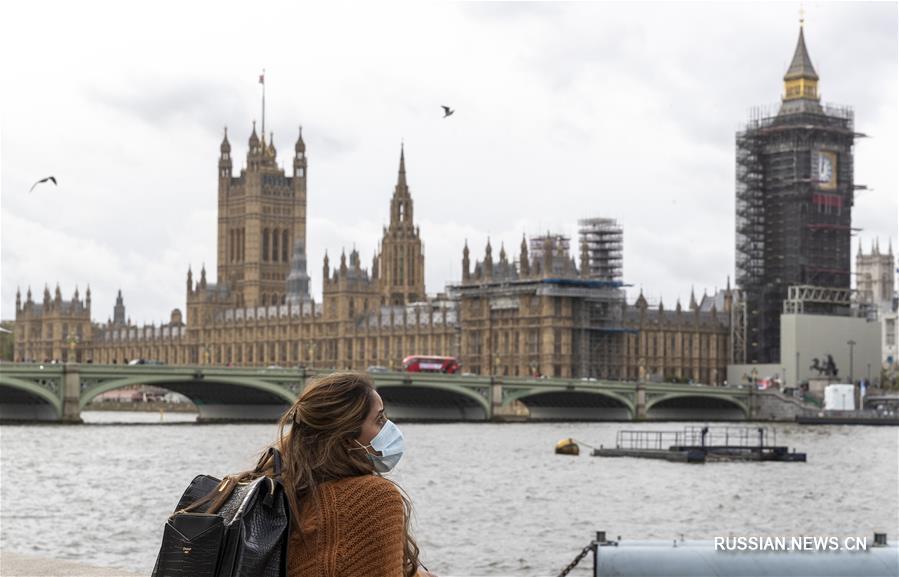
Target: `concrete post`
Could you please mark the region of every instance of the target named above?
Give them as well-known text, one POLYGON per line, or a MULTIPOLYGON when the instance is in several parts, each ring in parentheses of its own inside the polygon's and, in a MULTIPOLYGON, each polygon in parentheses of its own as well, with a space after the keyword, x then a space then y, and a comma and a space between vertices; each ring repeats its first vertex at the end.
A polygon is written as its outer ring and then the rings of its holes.
POLYGON ((636 393, 635 397, 636 399, 634 420, 641 421, 646 419, 646 396, 645 385, 642 381, 636 383, 636 393))
POLYGON ((501 412, 502 402, 502 379, 491 376, 490 381, 490 397, 491 401, 490 406, 490 414, 486 416, 488 420, 492 420, 494 416, 499 412, 501 412))
POLYGON ((63 401, 63 409, 61 421, 64 423, 78 424, 83 422, 80 415, 80 380, 79 365, 76 363, 67 363, 63 365, 63 381, 62 385, 63 401))
POLYGON ((753 381, 749 386, 748 419, 746 419, 752 421, 755 417, 757 410, 756 403, 757 405, 757 387, 754 378, 753 381))

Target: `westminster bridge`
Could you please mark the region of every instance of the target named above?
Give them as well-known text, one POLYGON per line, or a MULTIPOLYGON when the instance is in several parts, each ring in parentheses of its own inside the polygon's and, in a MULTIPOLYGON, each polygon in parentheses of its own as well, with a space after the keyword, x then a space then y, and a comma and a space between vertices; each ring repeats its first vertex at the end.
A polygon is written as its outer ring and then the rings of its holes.
MULTIPOLYGON (((776 392, 742 388, 678 384, 592 380, 447 375, 424 373, 387 372, 370 374, 392 419, 432 421, 571 420, 619 421, 660 420, 791 420, 809 407, 776 392)), ((132 385, 152 385, 185 395, 197 406, 200 422, 231 421, 275 421, 294 401, 310 379, 334 371, 319 369, 245 368, 186 366, 4 363, 0 367, 0 421, 34 421, 81 422, 80 412, 100 394, 132 385)))

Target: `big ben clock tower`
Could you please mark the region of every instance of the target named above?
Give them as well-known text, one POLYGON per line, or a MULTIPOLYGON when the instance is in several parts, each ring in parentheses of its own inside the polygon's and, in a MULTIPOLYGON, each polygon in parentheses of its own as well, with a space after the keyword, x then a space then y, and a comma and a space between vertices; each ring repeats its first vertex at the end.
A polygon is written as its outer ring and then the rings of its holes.
POLYGON ((783 78, 784 92, 777 113, 754 112, 743 131, 737 134, 736 244, 737 284, 742 296, 733 328, 734 361, 740 363, 775 363, 780 361, 780 318, 792 286, 794 295, 819 295, 802 302, 802 312, 822 314, 842 314, 848 306, 850 275, 851 212, 854 201, 853 148, 855 136, 853 111, 849 108, 821 105, 818 89, 819 79, 808 53, 801 23, 799 35, 791 63, 783 78))

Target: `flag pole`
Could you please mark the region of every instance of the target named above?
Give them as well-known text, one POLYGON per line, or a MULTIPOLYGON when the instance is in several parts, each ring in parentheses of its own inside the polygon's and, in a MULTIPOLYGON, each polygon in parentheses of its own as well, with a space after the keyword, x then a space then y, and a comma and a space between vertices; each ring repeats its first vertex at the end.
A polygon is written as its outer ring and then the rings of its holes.
POLYGON ((262 129, 261 133, 264 139, 265 129, 265 78, 264 80, 265 73, 265 69, 263 68, 262 74, 260 77, 260 82, 262 85, 262 129))

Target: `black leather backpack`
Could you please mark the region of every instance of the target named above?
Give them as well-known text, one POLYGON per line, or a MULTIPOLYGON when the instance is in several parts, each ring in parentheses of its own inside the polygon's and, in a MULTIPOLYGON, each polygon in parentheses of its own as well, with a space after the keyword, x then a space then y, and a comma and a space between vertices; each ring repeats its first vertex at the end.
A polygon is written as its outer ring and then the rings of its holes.
POLYGON ((254 470, 259 472, 269 456, 273 456, 274 476, 262 476, 248 483, 238 483, 228 480, 224 481, 207 475, 199 475, 189 485, 165 525, 162 542, 152 577, 286 577, 286 559, 290 520, 289 508, 281 480, 282 460, 278 449, 270 448, 254 470), (229 491, 230 495, 215 512, 209 509, 216 495, 222 491, 229 491))

